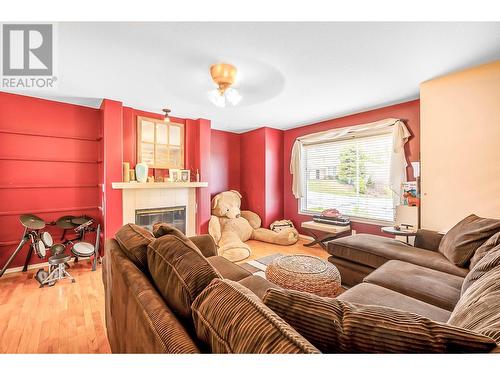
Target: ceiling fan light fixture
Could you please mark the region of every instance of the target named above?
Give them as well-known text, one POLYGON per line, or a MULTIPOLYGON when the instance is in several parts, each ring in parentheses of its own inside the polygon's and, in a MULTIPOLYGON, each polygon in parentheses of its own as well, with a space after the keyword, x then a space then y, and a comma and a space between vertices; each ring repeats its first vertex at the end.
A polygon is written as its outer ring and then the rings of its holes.
POLYGON ((217 86, 217 89, 209 92, 209 100, 215 105, 222 108, 228 103, 234 106, 238 104, 241 101, 242 97, 237 90, 232 87, 236 79, 237 70, 235 66, 225 63, 218 63, 220 64, 215 64, 210 67, 210 72, 212 79, 217 86))

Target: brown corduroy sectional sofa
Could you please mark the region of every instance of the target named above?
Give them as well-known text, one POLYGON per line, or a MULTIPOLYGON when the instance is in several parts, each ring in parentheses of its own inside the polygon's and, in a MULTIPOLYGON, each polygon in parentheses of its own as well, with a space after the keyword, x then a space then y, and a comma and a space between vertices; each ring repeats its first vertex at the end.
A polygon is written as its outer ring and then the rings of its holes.
MULTIPOLYGON (((326 298, 280 288, 217 255, 217 249, 210 236, 187 237, 167 225, 157 224, 152 233, 130 223, 120 229, 115 238, 107 241, 103 272, 105 291, 107 332, 112 351, 116 353, 401 353, 496 352, 500 338, 499 306, 500 276, 496 253, 500 260, 500 246, 488 248, 494 256, 479 261, 474 278, 469 278, 467 291, 461 291, 465 278, 451 273, 434 274, 441 271, 397 260, 388 260, 361 283, 335 298, 326 298), (477 300, 487 301, 490 309, 487 313, 477 309, 477 300), (428 282, 427 288, 417 287, 428 282), (479 322, 476 316, 484 316, 479 322)), ((421 237, 418 241, 431 241, 430 237, 421 237)))

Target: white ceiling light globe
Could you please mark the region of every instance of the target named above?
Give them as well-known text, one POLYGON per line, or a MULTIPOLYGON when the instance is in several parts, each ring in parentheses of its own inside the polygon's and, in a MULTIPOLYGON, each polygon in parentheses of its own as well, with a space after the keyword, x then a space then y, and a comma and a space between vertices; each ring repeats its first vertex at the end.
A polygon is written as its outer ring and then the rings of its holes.
POLYGON ((232 88, 228 88, 225 93, 226 100, 233 106, 235 106, 241 101, 242 97, 236 89, 232 88))
POLYGON ((218 89, 214 89, 208 93, 208 97, 211 102, 216 106, 219 107, 224 108, 226 104, 226 98, 222 95, 220 95, 220 93, 218 89))

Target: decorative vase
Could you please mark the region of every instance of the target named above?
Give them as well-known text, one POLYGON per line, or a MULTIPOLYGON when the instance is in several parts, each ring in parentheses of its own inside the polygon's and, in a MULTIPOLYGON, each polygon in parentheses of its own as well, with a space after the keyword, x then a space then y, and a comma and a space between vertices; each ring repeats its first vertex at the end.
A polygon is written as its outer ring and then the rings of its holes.
POLYGON ((137 163, 135 169, 136 180, 141 183, 143 183, 147 181, 148 173, 148 165, 145 163, 137 163))

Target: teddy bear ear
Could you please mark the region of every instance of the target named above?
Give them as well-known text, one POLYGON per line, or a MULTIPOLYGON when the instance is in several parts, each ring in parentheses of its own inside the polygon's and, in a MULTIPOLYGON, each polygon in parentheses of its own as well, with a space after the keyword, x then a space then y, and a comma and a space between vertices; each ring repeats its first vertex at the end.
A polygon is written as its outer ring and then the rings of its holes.
POLYGON ((220 194, 217 194, 212 200, 212 209, 215 209, 217 205, 218 201, 220 198, 220 194))
POLYGON ((229 190, 232 192, 238 195, 240 199, 241 197, 242 199, 242 196, 238 191, 234 190, 229 190))

